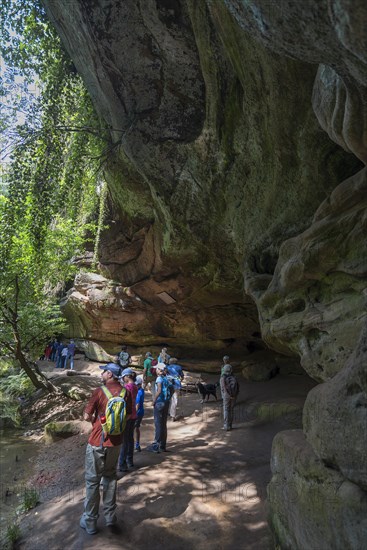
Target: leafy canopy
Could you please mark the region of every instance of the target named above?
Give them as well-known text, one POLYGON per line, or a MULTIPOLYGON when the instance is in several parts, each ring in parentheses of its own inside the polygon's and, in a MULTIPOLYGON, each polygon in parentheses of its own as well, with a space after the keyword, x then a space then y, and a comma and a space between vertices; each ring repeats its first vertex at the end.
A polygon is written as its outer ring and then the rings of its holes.
POLYGON ((33 352, 36 356, 48 337, 61 331, 64 325, 56 302, 66 283, 77 269, 71 258, 77 254, 81 254, 97 232, 101 197, 105 198, 105 193, 98 193, 104 186, 101 168, 108 145, 108 133, 101 125, 82 82, 50 23, 40 2, 27 0, 19 2, 12 0, 2 0, 1 21, 1 51, 3 68, 0 85, 2 112, 0 117, 3 185, 0 197, 0 295, 0 354, 16 354, 20 344, 23 353, 33 352))

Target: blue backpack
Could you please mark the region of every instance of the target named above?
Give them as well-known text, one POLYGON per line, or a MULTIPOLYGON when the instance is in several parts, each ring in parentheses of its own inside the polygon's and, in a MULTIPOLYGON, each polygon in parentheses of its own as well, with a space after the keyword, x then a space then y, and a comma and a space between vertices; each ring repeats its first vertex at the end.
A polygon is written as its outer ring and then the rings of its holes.
POLYGON ((174 390, 173 385, 170 381, 166 376, 162 376, 162 391, 163 401, 166 402, 170 400, 172 396, 174 390))

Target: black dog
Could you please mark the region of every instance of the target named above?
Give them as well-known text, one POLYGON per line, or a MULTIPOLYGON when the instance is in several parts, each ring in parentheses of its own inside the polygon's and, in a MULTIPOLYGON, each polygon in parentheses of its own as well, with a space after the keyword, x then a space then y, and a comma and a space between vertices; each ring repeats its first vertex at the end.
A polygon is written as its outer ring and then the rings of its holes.
POLYGON ((199 382, 198 384, 197 382, 197 387, 199 395, 202 397, 201 402, 202 404, 205 400, 208 401, 210 397, 208 396, 213 395, 217 401, 216 389, 219 385, 219 383, 213 384, 203 384, 199 382))

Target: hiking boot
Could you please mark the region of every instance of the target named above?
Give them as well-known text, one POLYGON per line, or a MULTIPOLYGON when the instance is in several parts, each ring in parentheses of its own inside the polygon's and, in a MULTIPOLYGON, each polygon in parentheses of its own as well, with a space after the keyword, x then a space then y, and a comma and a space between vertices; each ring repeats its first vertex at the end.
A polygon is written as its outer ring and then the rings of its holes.
POLYGON ((106 526, 111 527, 116 525, 117 523, 117 517, 115 516, 113 516, 106 519, 106 526))
POLYGON ((159 448, 157 444, 153 444, 149 446, 148 446, 146 450, 150 452, 158 453, 160 452, 159 448))
POLYGON ((80 527, 84 529, 89 535, 93 535, 97 533, 97 529, 95 523, 94 525, 92 524, 88 526, 87 527, 86 521, 84 515, 83 515, 80 520, 80 527))
POLYGON ((119 469, 120 472, 127 472, 128 470, 128 466, 126 462, 121 464, 120 464, 118 469, 119 469))
POLYGON ((139 444, 137 444, 135 445, 135 449, 137 452, 141 452, 141 448, 139 444))
POLYGON ((128 462, 127 464, 127 468, 129 469, 134 468, 134 464, 132 462, 128 462))

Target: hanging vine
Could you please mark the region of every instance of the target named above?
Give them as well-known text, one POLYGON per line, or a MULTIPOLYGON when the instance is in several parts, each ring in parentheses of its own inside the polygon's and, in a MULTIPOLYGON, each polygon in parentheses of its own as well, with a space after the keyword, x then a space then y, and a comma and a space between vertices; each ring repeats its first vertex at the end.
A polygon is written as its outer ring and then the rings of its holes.
POLYGON ((101 232, 105 228, 104 221, 106 217, 107 209, 107 192, 108 190, 106 181, 103 180, 100 185, 99 200, 99 209, 97 227, 95 241, 94 252, 93 257, 92 268, 95 269, 98 263, 99 259, 99 248, 101 232))

